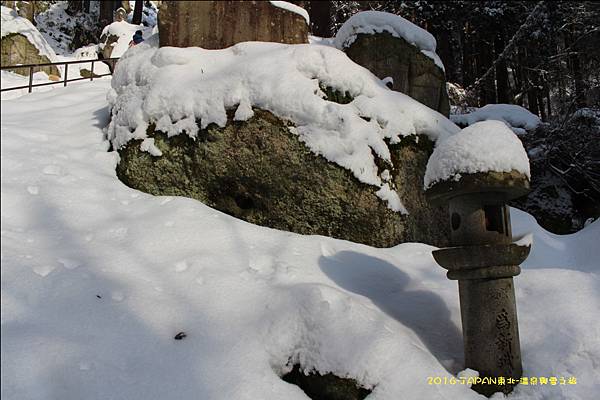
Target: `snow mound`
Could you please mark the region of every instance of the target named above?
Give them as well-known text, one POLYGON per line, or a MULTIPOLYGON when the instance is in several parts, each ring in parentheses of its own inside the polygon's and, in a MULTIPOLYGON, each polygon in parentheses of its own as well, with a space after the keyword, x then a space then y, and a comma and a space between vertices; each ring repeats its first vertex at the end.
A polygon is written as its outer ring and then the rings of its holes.
POLYGON ((547 231, 538 225, 534 217, 523 211, 511 207, 511 219, 513 236, 519 236, 529 233, 533 234, 533 244, 530 254, 523 264, 523 268, 561 268, 600 273, 600 248, 597 244, 600 233, 600 220, 591 222, 578 232, 568 235, 558 235, 547 231))
POLYGON ((294 13, 299 15, 303 17, 308 25, 310 25, 310 18, 308 12, 303 8, 292 3, 285 1, 270 1, 271 5, 294 13))
MULTIPOLYGON (((235 110, 235 120, 246 120, 253 116, 252 107, 268 110, 279 117, 293 122, 295 127, 289 129, 315 153, 351 171, 362 182, 382 188, 382 182, 374 155, 392 164, 387 142, 397 144, 404 135, 426 134, 434 141, 459 131, 458 127, 442 115, 404 94, 389 90, 379 79, 364 68, 351 61, 343 52, 329 46, 301 45, 286 45, 274 43, 245 42, 223 50, 207 50, 199 48, 178 48, 166 47, 157 49, 146 43, 137 46, 126 53, 117 65, 109 95, 109 102, 112 108, 112 120, 108 129, 108 137, 117 149, 133 139, 145 139, 148 125, 155 122, 157 129, 171 136, 184 132, 194 138, 199 129, 214 123, 222 127, 227 123, 227 109, 235 110), (322 86, 350 95, 354 99, 346 105, 325 100, 322 86)), ((392 193, 385 189, 379 194, 397 205, 392 193)))
MULTIPOLYGON (((137 25, 131 24, 125 21, 116 21, 106 26, 103 30, 101 36, 109 36, 114 35, 120 37, 116 42, 111 44, 113 47, 111 58, 120 58, 129 48, 129 44, 137 30, 141 30, 143 38, 146 39, 152 35, 152 27, 145 27, 141 25, 137 25)), ((98 45, 101 51, 104 48, 105 44, 102 43, 98 45)))
POLYGON ((493 120, 503 121, 513 128, 519 128, 527 131, 535 129, 541 122, 540 118, 521 106, 510 104, 489 104, 470 113, 455 115, 451 115, 450 119, 457 124, 464 126, 468 126, 480 121, 493 120))
POLYGON ((394 36, 403 39, 409 43, 419 48, 421 52, 430 58, 444 71, 444 67, 442 61, 436 53, 436 41, 433 35, 409 21, 400 16, 389 13, 377 11, 363 11, 355 14, 342 25, 335 36, 334 43, 338 49, 342 49, 351 45, 355 40, 358 34, 371 34, 384 32, 388 32, 394 36))
POLYGON ((521 142, 505 123, 498 121, 482 121, 468 127, 442 141, 438 142, 435 149, 428 162, 424 180, 424 185, 426 189, 430 187, 437 182, 452 179, 460 179, 460 174, 467 173, 486 172, 490 171, 509 172, 514 169, 530 178, 530 169, 527 154, 521 142))
POLYGON ((1 20, 0 29, 2 38, 11 34, 20 34, 26 37, 30 43, 34 45, 38 50, 40 55, 46 56, 51 62, 57 62, 57 56, 52 48, 33 24, 25 18, 19 16, 14 10, 4 6, 1 6, 1 20))

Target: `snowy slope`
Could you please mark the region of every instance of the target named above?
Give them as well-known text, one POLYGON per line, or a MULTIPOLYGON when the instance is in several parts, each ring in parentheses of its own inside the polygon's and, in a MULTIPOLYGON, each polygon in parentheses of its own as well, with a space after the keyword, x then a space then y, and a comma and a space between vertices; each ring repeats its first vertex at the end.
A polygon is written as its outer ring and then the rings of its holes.
MULTIPOLYGON (((456 283, 445 279, 444 270, 433 263, 430 246, 406 243, 390 249, 378 249, 318 236, 304 236, 259 227, 234 219, 191 199, 150 196, 124 186, 115 176, 116 153, 109 153, 100 128, 108 123, 107 81, 80 84, 2 102, 1 307, 2 358, 1 395, 5 400, 156 399, 308 399, 301 390, 278 379, 290 359, 322 372, 333 371, 375 388, 368 400, 413 399, 481 399, 463 385, 428 386, 427 376, 450 377, 461 369, 462 348, 456 283), (179 342, 172 338, 181 330, 188 336, 179 342)), ((519 386, 511 399, 590 399, 596 395, 600 378, 600 326, 598 319, 600 281, 595 263, 600 257, 597 244, 580 237, 597 238, 600 230, 598 221, 574 236, 553 239, 551 258, 578 252, 566 265, 544 265, 546 260, 536 253, 536 242, 547 235, 525 215, 517 212, 512 215, 517 229, 534 229, 534 269, 525 268, 516 281, 525 375, 575 377, 577 385, 519 386)))

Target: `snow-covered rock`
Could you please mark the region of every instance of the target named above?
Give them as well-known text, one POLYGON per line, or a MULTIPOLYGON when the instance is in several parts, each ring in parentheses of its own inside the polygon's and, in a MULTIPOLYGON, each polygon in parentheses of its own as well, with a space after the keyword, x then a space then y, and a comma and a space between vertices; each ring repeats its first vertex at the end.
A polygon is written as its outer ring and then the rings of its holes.
MULTIPOLYGON (((37 64, 54 62, 58 61, 57 57, 53 50, 33 24, 25 18, 18 16, 15 11, 7 7, 1 6, 1 31, 2 51, 1 66, 24 64, 37 64)), ((32 72, 37 72, 42 71, 48 74, 57 75, 61 74, 55 66, 35 67, 32 72)), ((25 68, 19 68, 12 71, 22 75, 29 75, 29 69, 25 68)))
POLYGON ((36 26, 48 43, 59 56, 69 56, 74 49, 95 43, 98 39, 97 34, 99 33, 97 25, 99 10, 99 2, 90 2, 90 12, 78 12, 72 15, 67 12, 68 6, 68 1, 57 1, 55 2, 48 2, 48 8, 36 15, 36 26))
POLYGON ((363 11, 355 14, 346 21, 340 28, 336 34, 334 41, 335 46, 340 49, 348 47, 356 39, 359 34, 372 34, 376 33, 387 32, 396 37, 401 38, 420 49, 422 53, 433 60, 437 66, 444 70, 443 64, 436 52, 436 40, 430 33, 398 15, 385 12, 375 11, 363 11))
POLYGON ((285 1, 275 1, 273 0, 269 3, 274 6, 294 13, 302 16, 305 20, 307 25, 310 25, 310 18, 308 12, 303 8, 292 3, 285 1))
POLYGON ((52 48, 32 23, 25 18, 19 16, 14 10, 4 6, 0 6, 1 10, 1 19, 0 30, 2 39, 10 35, 18 34, 26 37, 29 42, 38 50, 40 56, 46 57, 51 62, 56 62, 57 60, 56 54, 52 48))
POLYGON ((391 91, 376 77, 350 60, 342 51, 326 46, 302 45, 286 45, 271 43, 241 43, 230 48, 221 50, 206 50, 199 48, 154 48, 148 44, 138 45, 121 59, 115 73, 109 100, 112 110, 112 118, 108 131, 109 138, 117 149, 133 139, 145 139, 148 125, 156 123, 156 128, 171 136, 183 133, 195 138, 199 130, 213 123, 221 127, 227 125, 227 109, 254 107, 264 109, 295 124, 292 132, 314 152, 349 170, 362 182, 380 187, 382 183, 374 157, 381 158, 384 162, 392 163, 388 143, 398 143, 404 136, 424 134, 434 141, 459 131, 458 127, 437 112, 400 93, 391 91), (327 101, 322 90, 325 86, 351 97, 351 102, 344 104, 327 101))
MULTIPOLYGON (((333 41, 334 45, 345 52, 354 62, 366 68, 389 85, 391 89, 404 93, 448 117, 450 111, 444 69, 439 58, 435 53, 435 40, 431 34, 399 16, 387 13, 371 11, 356 14, 343 24, 333 41)), ((321 44, 329 43, 321 40, 321 44)))
POLYGON ((461 126, 468 126, 480 121, 492 120, 503 121, 515 130, 516 128, 516 133, 524 133, 523 130, 527 131, 535 129, 541 122, 540 118, 532 113, 528 110, 520 106, 512 104, 488 104, 472 112, 465 114, 461 114, 451 115, 450 118, 453 122, 461 126))
POLYGON ((521 142, 505 123, 498 121, 483 121, 474 124, 438 143, 428 162, 424 182, 425 190, 438 182, 452 179, 459 180, 461 174, 469 174, 492 171, 501 172, 509 172, 514 170, 530 178, 530 169, 528 156, 521 142))

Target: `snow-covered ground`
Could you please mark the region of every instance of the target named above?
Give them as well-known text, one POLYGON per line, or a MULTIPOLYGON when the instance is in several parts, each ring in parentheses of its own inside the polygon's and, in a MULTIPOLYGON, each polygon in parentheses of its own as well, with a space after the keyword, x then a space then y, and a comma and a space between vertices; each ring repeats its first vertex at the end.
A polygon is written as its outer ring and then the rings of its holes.
MULTIPOLYGON (((463 367, 457 287, 432 260, 432 247, 411 242, 384 250, 319 236, 304 236, 251 225, 186 198, 150 196, 127 187, 115 177, 116 152, 108 152, 102 129, 108 122, 106 94, 110 87, 108 80, 73 84, 68 87, 2 101, 1 306, 2 359, 1 394, 5 400, 156 399, 308 399, 300 389, 278 378, 292 363, 300 361, 305 367, 352 377, 374 389, 368 399, 483 399, 464 385, 429 385, 428 377, 450 378, 463 367), (181 331, 188 336, 179 341, 173 337, 181 331)), ((577 234, 561 237, 545 233, 526 213, 512 212, 515 233, 534 231, 533 254, 515 280, 525 377, 577 378, 577 384, 519 385, 510 399, 592 399, 600 388, 600 325, 597 314, 600 304, 600 281, 598 273, 600 222, 593 223, 577 234)))

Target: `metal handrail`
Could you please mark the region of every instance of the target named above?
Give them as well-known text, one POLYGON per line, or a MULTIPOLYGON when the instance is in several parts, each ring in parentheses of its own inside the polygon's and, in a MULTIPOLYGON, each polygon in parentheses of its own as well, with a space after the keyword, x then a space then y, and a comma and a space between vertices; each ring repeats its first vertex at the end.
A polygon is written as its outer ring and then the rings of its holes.
POLYGON ((72 82, 84 80, 94 81, 92 79, 112 75, 116 63, 119 58, 106 58, 104 59, 81 60, 73 61, 68 61, 53 63, 27 64, 20 65, 4 66, 0 67, 0 70, 6 70, 24 68, 29 68, 29 81, 28 85, 0 89, 0 92, 2 92, 27 88, 29 93, 31 93, 33 87, 47 86, 48 85, 62 84, 66 87, 69 82, 72 82), (61 66, 65 65, 63 79, 58 81, 33 84, 33 69, 35 68, 51 66, 61 66), (68 65, 75 64, 80 64, 83 63, 91 63, 90 78, 85 77, 70 79, 68 79, 68 65), (109 73, 97 75, 94 74, 94 63, 101 62, 109 64, 109 73))

